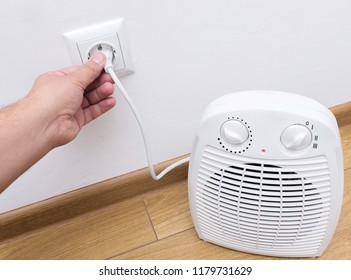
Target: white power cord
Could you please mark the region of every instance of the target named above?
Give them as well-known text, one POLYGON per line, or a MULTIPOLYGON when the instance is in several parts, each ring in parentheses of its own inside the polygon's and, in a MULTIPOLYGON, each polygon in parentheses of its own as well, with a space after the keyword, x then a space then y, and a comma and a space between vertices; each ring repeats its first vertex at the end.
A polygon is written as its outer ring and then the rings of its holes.
POLYGON ((148 163, 151 176, 154 180, 158 180, 162 178, 166 174, 170 171, 178 166, 183 164, 189 161, 189 157, 180 160, 170 165, 157 175, 155 171, 151 153, 150 150, 150 145, 146 136, 146 133, 143 125, 142 120, 134 103, 130 97, 126 90, 118 78, 114 71, 114 66, 110 58, 113 57, 110 50, 97 50, 102 52, 105 54, 106 58, 105 70, 111 77, 115 83, 115 84, 129 105, 137 121, 143 137, 146 153, 148 163))

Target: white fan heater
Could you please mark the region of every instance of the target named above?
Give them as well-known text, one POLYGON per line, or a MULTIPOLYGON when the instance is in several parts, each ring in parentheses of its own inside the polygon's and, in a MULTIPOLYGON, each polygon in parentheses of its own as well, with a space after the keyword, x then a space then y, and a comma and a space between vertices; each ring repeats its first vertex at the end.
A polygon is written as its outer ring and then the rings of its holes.
POLYGON ((343 189, 343 167, 341 143, 337 124, 334 116, 326 107, 309 98, 289 93, 270 91, 249 91, 226 95, 209 104, 204 113, 197 133, 191 155, 189 171, 189 194, 191 213, 196 230, 200 238, 206 241, 232 249, 258 254, 286 257, 312 257, 321 255, 329 243, 335 230, 341 209, 343 189))

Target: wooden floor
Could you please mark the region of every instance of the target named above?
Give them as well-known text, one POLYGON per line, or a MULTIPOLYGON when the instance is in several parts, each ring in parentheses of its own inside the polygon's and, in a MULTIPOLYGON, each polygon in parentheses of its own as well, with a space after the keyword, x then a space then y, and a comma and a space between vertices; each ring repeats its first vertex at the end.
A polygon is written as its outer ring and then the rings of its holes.
MULTIPOLYGON (((185 178, 182 182, 165 187, 101 209, 44 227, 4 241, 0 245, 0 259, 275 259, 273 258, 244 253, 227 249, 207 243, 198 239, 192 223, 188 205, 187 190, 187 183, 185 178)), ((345 188, 342 212, 336 231, 330 244, 320 259, 351 259, 351 126, 349 125, 341 128, 345 166, 345 188)))

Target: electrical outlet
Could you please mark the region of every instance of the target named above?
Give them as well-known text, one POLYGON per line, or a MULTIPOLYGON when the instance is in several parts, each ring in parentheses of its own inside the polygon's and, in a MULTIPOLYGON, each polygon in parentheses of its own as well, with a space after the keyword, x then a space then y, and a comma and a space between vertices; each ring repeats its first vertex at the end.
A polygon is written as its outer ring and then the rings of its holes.
POLYGON ((118 19, 116 20, 110 21, 90 26, 77 30, 64 33, 63 35, 72 63, 76 65, 79 64, 83 64, 89 59, 89 51, 98 44, 106 44, 112 46, 115 52, 117 59, 114 70, 118 76, 129 74, 133 72, 133 63, 131 57, 125 25, 124 19, 118 19))

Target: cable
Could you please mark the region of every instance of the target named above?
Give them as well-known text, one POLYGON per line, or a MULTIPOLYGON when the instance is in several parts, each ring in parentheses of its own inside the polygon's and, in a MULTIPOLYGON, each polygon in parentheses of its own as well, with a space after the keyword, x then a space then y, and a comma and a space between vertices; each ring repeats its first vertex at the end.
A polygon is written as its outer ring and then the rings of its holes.
POLYGON ((162 178, 166 174, 170 171, 178 166, 183 164, 189 161, 190 157, 187 157, 176 162, 172 164, 163 170, 160 174, 156 175, 152 158, 151 152, 150 145, 146 136, 146 133, 143 125, 142 120, 134 103, 127 92, 115 73, 113 64, 107 58, 105 66, 105 70, 111 77, 115 83, 115 84, 129 105, 138 123, 143 139, 145 147, 147 159, 151 176, 154 180, 158 180, 162 178))

